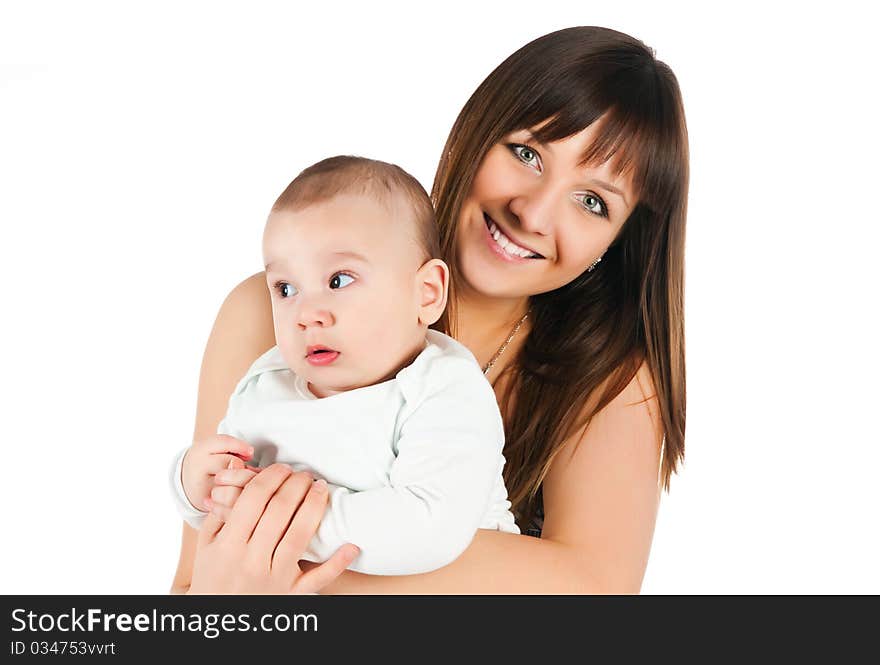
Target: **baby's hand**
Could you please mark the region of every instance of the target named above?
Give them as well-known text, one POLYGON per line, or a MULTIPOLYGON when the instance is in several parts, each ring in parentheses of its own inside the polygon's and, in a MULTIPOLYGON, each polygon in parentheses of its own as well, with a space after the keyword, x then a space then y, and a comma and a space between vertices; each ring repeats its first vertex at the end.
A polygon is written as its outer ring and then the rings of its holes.
POLYGON ((210 495, 205 501, 205 505, 224 522, 227 520, 233 505, 246 485, 256 476, 260 469, 253 467, 246 467, 240 459, 234 458, 229 463, 227 469, 219 472, 214 476, 215 483, 210 495))
POLYGON ((195 442, 185 454, 182 467, 182 484, 187 497, 194 507, 204 510, 210 510, 210 506, 206 502, 215 484, 215 474, 238 464, 244 467, 244 460, 250 459, 254 453, 253 448, 245 442, 227 435, 216 434, 205 439, 195 442))

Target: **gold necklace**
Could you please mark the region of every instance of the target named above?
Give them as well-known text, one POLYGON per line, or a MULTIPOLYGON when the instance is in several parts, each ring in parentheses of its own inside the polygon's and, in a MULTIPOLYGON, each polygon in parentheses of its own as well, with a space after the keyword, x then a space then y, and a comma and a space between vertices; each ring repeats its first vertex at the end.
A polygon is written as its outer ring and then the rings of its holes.
POLYGON ((496 362, 501 356, 528 316, 528 310, 520 320, 516 323, 507 339, 499 348, 495 354, 483 369, 484 375, 487 375, 496 362))

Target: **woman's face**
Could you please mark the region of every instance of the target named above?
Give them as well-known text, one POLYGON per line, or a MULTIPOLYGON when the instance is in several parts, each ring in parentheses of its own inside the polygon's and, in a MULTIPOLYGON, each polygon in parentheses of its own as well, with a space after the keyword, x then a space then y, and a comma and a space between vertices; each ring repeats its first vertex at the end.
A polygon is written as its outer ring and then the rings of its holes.
POLYGON ((506 136, 488 151, 477 172, 469 194, 463 205, 457 233, 457 247, 461 273, 468 287, 486 296, 515 298, 551 291, 575 279, 603 254, 619 232, 636 203, 630 174, 616 175, 610 163, 579 167, 580 159, 595 137, 598 123, 594 123, 577 134, 550 144, 539 144, 528 129, 516 131, 506 136))

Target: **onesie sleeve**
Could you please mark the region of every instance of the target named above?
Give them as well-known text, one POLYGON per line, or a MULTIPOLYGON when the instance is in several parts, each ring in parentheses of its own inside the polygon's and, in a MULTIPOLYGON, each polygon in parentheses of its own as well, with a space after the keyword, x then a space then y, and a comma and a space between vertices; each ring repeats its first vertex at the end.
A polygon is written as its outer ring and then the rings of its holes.
POLYGON ((182 465, 184 457, 189 449, 189 446, 180 451, 173 460, 170 470, 170 486, 172 499, 176 509, 181 518, 189 524, 193 529, 198 530, 200 529, 208 512, 198 509, 190 502, 185 493, 182 482, 182 465))
POLYGON ((303 558, 312 561, 325 561, 342 545, 349 542, 359 546, 361 553, 348 568, 361 572, 386 575, 414 574, 434 570, 453 562, 469 545, 485 514, 504 463, 502 454, 504 439, 503 424, 493 390, 474 361, 458 357, 444 357, 420 377, 409 376, 405 388, 413 402, 406 411, 395 446, 396 458, 390 469, 388 486, 358 492, 331 484, 328 509, 303 558))

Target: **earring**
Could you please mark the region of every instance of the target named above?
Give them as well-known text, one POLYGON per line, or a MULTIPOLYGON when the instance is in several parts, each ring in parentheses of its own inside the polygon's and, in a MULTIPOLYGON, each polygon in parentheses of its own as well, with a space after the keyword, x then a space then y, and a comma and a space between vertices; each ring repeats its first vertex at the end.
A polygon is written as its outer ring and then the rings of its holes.
POLYGON ((600 256, 588 267, 587 272, 590 272, 594 270, 598 263, 602 260, 602 256, 600 256))

